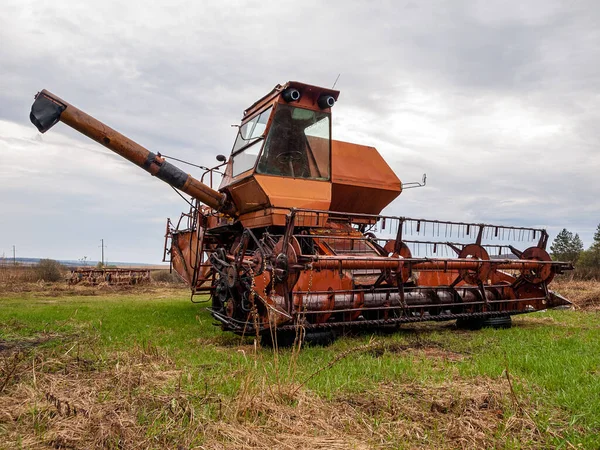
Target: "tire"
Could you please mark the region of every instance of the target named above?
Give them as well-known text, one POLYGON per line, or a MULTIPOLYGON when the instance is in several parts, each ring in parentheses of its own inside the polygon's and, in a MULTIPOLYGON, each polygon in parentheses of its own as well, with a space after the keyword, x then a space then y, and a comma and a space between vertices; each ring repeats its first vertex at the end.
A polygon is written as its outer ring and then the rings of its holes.
POLYGON ((512 324, 512 320, 511 316, 500 316, 484 318, 461 318, 457 319, 456 324, 457 328, 460 329, 475 331, 479 330, 483 328, 506 329, 511 328, 512 324))
POLYGON ((512 327, 512 320, 511 316, 505 316, 490 317, 483 320, 483 327, 489 328, 500 329, 508 329, 512 327))
POLYGON ((334 331, 328 330, 326 331, 319 331, 307 332, 304 341, 304 345, 315 346, 327 346, 333 343, 336 339, 336 335, 334 331))
POLYGON ((456 327, 459 329, 474 331, 480 330, 483 327, 484 319, 476 318, 459 318, 456 322, 456 327))
MULTIPOLYGON (((277 346, 283 348, 292 346, 296 337, 295 333, 291 331, 278 331, 276 336, 277 346)), ((261 346, 269 348, 270 347, 274 347, 274 344, 271 333, 268 331, 261 335, 261 346)))
MULTIPOLYGON (((336 338, 335 332, 330 330, 325 331, 314 331, 306 332, 303 342, 303 346, 327 346, 334 342, 336 338)), ((277 345, 281 348, 291 347, 294 343, 296 339, 296 333, 293 331, 279 331, 277 334, 277 345)), ((266 333, 261 336, 261 346, 266 347, 273 347, 273 341, 270 333, 266 333)))

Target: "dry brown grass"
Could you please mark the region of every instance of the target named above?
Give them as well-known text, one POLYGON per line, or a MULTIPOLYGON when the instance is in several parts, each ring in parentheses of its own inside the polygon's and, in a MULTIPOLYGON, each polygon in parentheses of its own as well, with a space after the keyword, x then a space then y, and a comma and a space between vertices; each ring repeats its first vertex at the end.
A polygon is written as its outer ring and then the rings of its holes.
POLYGON ((595 311, 600 310, 600 282, 596 281, 591 281, 577 280, 566 278, 557 278, 552 284, 551 288, 567 298, 573 303, 575 309, 595 311))
POLYGON ((167 293, 180 292, 185 295, 189 295, 189 288, 184 285, 176 283, 154 282, 150 284, 138 285, 111 285, 104 283, 95 286, 73 285, 69 285, 65 282, 56 282, 54 283, 41 281, 33 282, 4 282, 0 281, 0 295, 13 296, 17 295, 22 296, 23 294, 35 296, 51 297, 70 296, 96 296, 133 293, 131 294, 145 294, 150 293, 158 295, 167 293))
POLYGON ((425 385, 405 384, 381 384, 372 392, 340 395, 331 400, 324 400, 304 390, 299 390, 292 402, 286 403, 274 397, 269 390, 258 385, 251 394, 238 399, 237 421, 222 422, 216 425, 220 435, 226 440, 219 448, 287 448, 305 449, 350 448, 484 448, 502 446, 506 439, 516 439, 525 447, 535 447, 540 444, 540 435, 534 423, 529 417, 511 412, 508 385, 489 379, 480 378, 468 381, 458 380, 448 383, 425 385))
POLYGON ((37 281, 37 274, 34 266, 16 266, 5 264, 0 264, 0 284, 12 284, 31 283, 37 281))
MULTIPOLYGON (((59 350, 43 350, 36 346, 58 336, 39 336, 34 340, 0 347, 0 430, 8 447, 77 449, 100 448, 144 449, 149 448, 266 449, 469 448, 502 448, 508 440, 517 440, 522 448, 539 448, 543 441, 542 434, 526 411, 533 407, 516 399, 506 378, 457 379, 450 382, 421 384, 401 384, 383 383, 375 390, 364 393, 339 393, 325 400, 298 384, 269 384, 260 366, 274 361, 266 353, 250 354, 257 368, 231 375, 241 377, 241 389, 232 397, 214 394, 208 386, 199 392, 186 388, 187 383, 200 376, 201 369, 176 369, 170 358, 161 350, 150 345, 125 352, 96 355, 94 340, 74 341, 59 350)), ((356 351, 377 351, 377 344, 359 347, 356 351)))

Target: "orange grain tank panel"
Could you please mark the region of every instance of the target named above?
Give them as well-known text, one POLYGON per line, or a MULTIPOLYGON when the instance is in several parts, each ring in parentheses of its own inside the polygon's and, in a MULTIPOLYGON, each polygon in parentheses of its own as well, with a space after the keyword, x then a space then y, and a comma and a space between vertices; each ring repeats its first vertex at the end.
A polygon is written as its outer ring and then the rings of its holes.
POLYGON ((328 182, 302 179, 298 178, 290 178, 260 175, 254 176, 260 186, 267 196, 272 206, 276 208, 298 208, 324 210, 328 210, 331 202, 331 184, 328 182))
POLYGON ((402 192, 401 183, 399 179, 375 148, 361 145, 333 140, 332 145, 332 187, 331 210, 352 213, 378 214, 402 192))
POLYGON ((255 211, 241 215, 239 219, 243 226, 251 229, 272 226, 285 226, 286 222, 286 218, 289 213, 289 209, 283 209, 265 208, 267 209, 255 211))
POLYGON ((256 180, 254 176, 251 176, 235 182, 227 186, 225 190, 229 193, 235 205, 239 205, 239 210, 240 214, 244 214, 253 211, 266 208, 269 204, 269 199, 256 180))

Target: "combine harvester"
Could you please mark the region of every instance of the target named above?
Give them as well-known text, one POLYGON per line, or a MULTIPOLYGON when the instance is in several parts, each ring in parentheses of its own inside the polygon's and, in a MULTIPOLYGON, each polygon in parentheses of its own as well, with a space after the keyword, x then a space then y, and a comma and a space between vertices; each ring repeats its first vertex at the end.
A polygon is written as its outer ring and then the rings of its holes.
POLYGON ((547 288, 555 275, 573 268, 567 263, 552 261, 546 249, 549 234, 543 229, 389 216, 380 213, 405 189, 419 183, 402 184, 375 148, 331 139, 331 112, 340 92, 296 82, 289 82, 276 88, 245 110, 230 157, 217 156, 218 165, 206 171, 199 180, 92 117, 45 90, 38 93, 29 118, 42 134, 61 121, 195 199, 189 213, 183 213, 175 227, 168 219, 164 256, 170 255, 171 266, 190 286, 193 294, 210 294, 210 312, 222 328, 236 333, 288 336, 301 329, 309 335, 332 339, 339 330, 354 328, 393 328, 408 322, 457 320, 458 325, 476 329, 484 325, 510 326, 511 316, 571 304, 547 288), (223 175, 218 191, 211 187, 214 173, 223 175))

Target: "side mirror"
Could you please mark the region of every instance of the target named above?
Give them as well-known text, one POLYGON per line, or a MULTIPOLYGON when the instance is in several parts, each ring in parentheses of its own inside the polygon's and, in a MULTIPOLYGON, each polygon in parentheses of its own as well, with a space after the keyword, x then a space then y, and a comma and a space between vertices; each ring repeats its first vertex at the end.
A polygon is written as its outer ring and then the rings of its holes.
POLYGON ((227 159, 224 155, 220 154, 216 156, 217 161, 221 162, 223 163, 227 161, 227 159))

